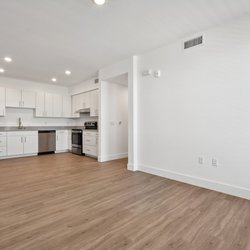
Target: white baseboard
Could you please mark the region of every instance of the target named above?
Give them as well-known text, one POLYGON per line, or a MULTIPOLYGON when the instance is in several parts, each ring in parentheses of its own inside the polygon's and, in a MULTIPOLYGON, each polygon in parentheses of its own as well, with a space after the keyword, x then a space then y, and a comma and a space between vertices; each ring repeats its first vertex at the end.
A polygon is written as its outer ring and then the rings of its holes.
POLYGON ((27 157, 36 156, 39 154, 35 153, 33 154, 25 154, 19 155, 5 156, 1 157, 0 160, 9 159, 22 158, 27 157))
POLYGON ((100 162, 103 162, 115 160, 126 158, 128 157, 128 153, 121 153, 119 154, 115 154, 103 156, 99 156, 98 159, 100 162))
POLYGON ((55 151, 55 154, 66 153, 71 151, 68 150, 58 150, 60 151, 55 151))
POLYGON ((144 172, 155 175, 182 182, 201 187, 228 194, 250 200, 250 189, 245 188, 237 186, 230 185, 225 183, 218 182, 202 178, 189 175, 182 174, 177 172, 160 169, 147 166, 143 165, 140 165, 138 170, 144 172))
POLYGON ((127 168, 129 171, 133 171, 133 172, 137 171, 135 168, 134 164, 129 163, 127 164, 127 168))

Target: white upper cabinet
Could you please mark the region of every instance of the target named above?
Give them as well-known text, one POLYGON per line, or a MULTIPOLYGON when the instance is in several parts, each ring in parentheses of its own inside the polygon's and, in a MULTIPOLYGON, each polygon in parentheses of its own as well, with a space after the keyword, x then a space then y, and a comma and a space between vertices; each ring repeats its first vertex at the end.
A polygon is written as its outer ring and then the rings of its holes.
POLYGON ((5 116, 5 88, 0 87, 0 116, 5 116))
POLYGON ((63 117, 63 97, 60 95, 55 94, 54 96, 53 94, 53 117, 63 117))
POLYGON ((9 107, 21 107, 22 103, 21 104, 22 100, 22 95, 21 90, 17 89, 6 88, 6 106, 9 107))
POLYGON ((53 94, 47 93, 45 93, 45 116, 48 117, 53 117, 53 94))
POLYGON ((62 111, 62 116, 68 118, 72 117, 71 108, 71 96, 63 96, 62 111))
POLYGON ((44 93, 38 92, 36 96, 36 111, 35 113, 37 117, 53 117, 53 94, 44 93))
POLYGON ((22 90, 22 107, 27 108, 35 108, 36 100, 36 93, 32 91, 26 90, 22 90))
POLYGON ((66 117, 70 118, 72 117, 71 112, 71 96, 64 96, 56 94, 44 93, 39 92, 41 93, 37 93, 36 98, 36 117, 49 117, 62 118, 66 118, 66 117))
POLYGON ((92 91, 91 91, 76 95, 72 96, 72 111, 73 117, 79 117, 79 112, 77 111, 81 110, 81 112, 90 112, 90 116, 98 116, 99 97, 99 90, 97 89, 92 91))
POLYGON ((98 116, 98 112, 99 98, 99 90, 94 90, 90 92, 90 116, 98 116))
POLYGON ((90 108, 90 92, 86 92, 80 95, 81 104, 81 108, 83 109, 87 109, 90 108))
POLYGON ((80 106, 81 102, 80 101, 80 95, 76 95, 72 96, 72 117, 80 117, 80 113, 77 113, 78 110, 81 109, 80 106))
POLYGON ((7 107, 24 108, 35 108, 35 92, 27 90, 23 90, 17 89, 6 88, 6 105, 7 107))
POLYGON ((41 117, 45 116, 45 94, 41 92, 38 92, 36 95, 36 109, 35 113, 36 117, 41 117))

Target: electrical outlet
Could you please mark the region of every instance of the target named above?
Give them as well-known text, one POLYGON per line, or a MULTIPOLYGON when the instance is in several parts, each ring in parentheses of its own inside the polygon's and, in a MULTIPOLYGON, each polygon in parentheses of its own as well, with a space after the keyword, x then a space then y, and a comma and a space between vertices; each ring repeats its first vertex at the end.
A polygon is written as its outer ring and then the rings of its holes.
POLYGON ((198 157, 198 162, 201 166, 204 162, 203 157, 198 157))
POLYGON ((213 157, 212 162, 212 166, 214 167, 218 167, 218 163, 217 159, 214 159, 213 157))

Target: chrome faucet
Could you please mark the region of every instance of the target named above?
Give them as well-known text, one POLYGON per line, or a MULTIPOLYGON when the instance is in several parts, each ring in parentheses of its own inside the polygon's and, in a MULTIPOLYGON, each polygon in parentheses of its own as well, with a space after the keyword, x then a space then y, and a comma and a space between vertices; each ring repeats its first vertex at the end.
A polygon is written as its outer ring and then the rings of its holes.
POLYGON ((18 128, 21 129, 23 128, 22 120, 20 116, 18 120, 19 125, 18 128))

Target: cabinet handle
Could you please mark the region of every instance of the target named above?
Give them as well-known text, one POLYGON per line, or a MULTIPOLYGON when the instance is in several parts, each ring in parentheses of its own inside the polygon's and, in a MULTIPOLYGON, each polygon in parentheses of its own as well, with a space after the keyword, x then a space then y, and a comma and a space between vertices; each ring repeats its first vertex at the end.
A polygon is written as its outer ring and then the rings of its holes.
POLYGON ((58 140, 58 135, 57 137, 57 142, 58 140))
POLYGON ((26 142, 26 136, 25 138, 25 144, 26 142))
POLYGON ((24 106, 24 101, 22 101, 22 105, 24 106))
POLYGON ((21 137, 21 143, 23 143, 23 137, 21 137))

